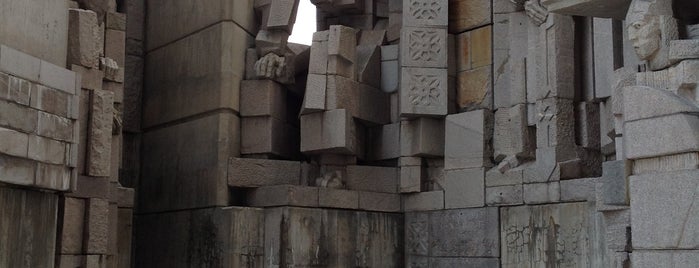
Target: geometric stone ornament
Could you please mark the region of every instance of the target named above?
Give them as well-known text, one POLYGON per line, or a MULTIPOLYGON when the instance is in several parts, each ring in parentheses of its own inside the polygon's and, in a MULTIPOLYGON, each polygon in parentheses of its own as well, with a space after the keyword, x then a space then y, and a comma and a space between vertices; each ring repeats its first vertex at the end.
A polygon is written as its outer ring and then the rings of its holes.
POLYGON ((400 112, 401 116, 421 115, 428 115, 439 116, 447 114, 447 81, 448 75, 446 69, 414 68, 402 68, 400 103, 400 112))
POLYGON ((443 29, 404 27, 402 31, 401 54, 401 62, 402 66, 415 67, 440 68, 447 68, 447 31, 443 29))
POLYGON ((439 26, 446 27, 448 22, 448 11, 449 1, 445 0, 403 0, 403 26, 439 26))

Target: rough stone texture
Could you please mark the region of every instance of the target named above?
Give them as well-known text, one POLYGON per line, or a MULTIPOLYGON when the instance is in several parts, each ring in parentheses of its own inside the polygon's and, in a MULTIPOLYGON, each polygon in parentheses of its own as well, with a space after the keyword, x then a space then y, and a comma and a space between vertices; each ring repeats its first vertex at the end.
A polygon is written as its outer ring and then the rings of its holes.
POLYGON ((449 0, 449 33, 458 33, 484 25, 491 23, 492 20, 491 15, 491 1, 487 0, 449 0))
POLYGON ((264 261, 259 267, 276 267, 284 264, 296 267, 305 267, 317 265, 328 267, 340 267, 347 264, 360 267, 403 267, 403 216, 399 214, 357 212, 342 210, 298 208, 284 207, 265 210, 265 241, 264 245, 265 253, 264 261))
POLYGON ((523 185, 509 185, 511 186, 506 186, 486 187, 486 204, 490 206, 503 205, 512 205, 523 204, 523 185))
POLYGON ((524 103, 507 108, 501 108, 496 111, 494 117, 494 121, 493 154, 496 158, 500 157, 517 156, 526 156, 527 153, 531 154, 535 146, 532 135, 527 124, 527 107, 524 103))
POLYGON ((345 181, 347 188, 351 190, 364 191, 390 193, 399 193, 397 188, 399 181, 399 169, 394 167, 383 167, 361 166, 347 166, 346 173, 347 171, 347 177, 345 181))
POLYGON ((265 218, 264 211, 260 209, 236 207, 222 207, 143 215, 136 220, 136 244, 140 246, 135 259, 135 266, 140 267, 253 267, 258 268, 265 267, 263 263, 264 241, 265 233, 264 228, 265 218))
POLYGON ((490 166, 490 159, 492 152, 489 141, 492 121, 490 112, 486 110, 479 110, 446 116, 446 135, 445 142, 450 145, 445 147, 445 169, 454 169, 469 168, 486 167, 490 166))
POLYGON ((65 66, 68 40, 69 18, 68 11, 68 3, 64 1, 47 2, 38 0, 22 1, 17 1, 5 0, 0 3, 3 7, 0 13, 0 32, 0 43, 13 47, 35 57, 43 59, 60 66, 65 66), (27 20, 30 16, 32 20, 27 20))
POLYGON ((317 207, 319 204, 318 194, 319 188, 315 187, 284 185, 277 185, 273 186, 267 186, 254 189, 248 194, 247 199, 249 205, 256 207, 292 206, 317 207))
POLYGON ((0 127, 0 153, 6 154, 12 156, 21 157, 26 158, 28 151, 29 137, 26 133, 22 133, 17 131, 0 127))
POLYGON ((640 174, 658 172, 665 172, 681 170, 686 170, 699 169, 699 152, 690 152, 681 154, 658 157, 650 158, 638 159, 633 162, 631 174, 640 174))
POLYGON ((479 108, 492 109, 492 69, 490 65, 479 68, 461 72, 459 72, 457 76, 457 82, 458 86, 457 93, 457 101, 459 108, 466 109, 477 109, 479 108))
POLYGON ((401 142, 400 139, 400 131, 401 123, 393 123, 371 128, 368 131, 368 138, 371 144, 367 152, 367 159, 372 160, 377 160, 394 159, 400 157, 401 148, 400 147, 401 142))
POLYGON ((72 64, 81 65, 85 67, 93 68, 98 66, 99 56, 104 54, 104 41, 103 43, 104 30, 100 28, 97 15, 94 11, 77 9, 69 9, 70 23, 68 30, 68 62, 72 64))
POLYGON ((403 211, 423 211, 440 210, 444 209, 444 191, 431 191, 429 192, 423 192, 403 195, 403 211))
POLYGON ((300 126, 301 134, 301 141, 300 150, 305 153, 314 152, 336 152, 346 154, 354 154, 361 155, 360 147, 357 139, 361 131, 347 110, 343 109, 315 113, 301 116, 300 126))
POLYGON ((96 198, 89 198, 86 204, 85 229, 84 252, 90 254, 106 254, 107 252, 109 231, 109 221, 108 217, 109 211, 109 204, 108 200, 96 198))
POLYGON ((370 192, 363 192, 359 192, 359 209, 364 210, 372 211, 389 212, 401 212, 401 195, 395 194, 386 193, 370 192))
POLYGON ((581 178, 583 179, 566 180, 560 181, 560 195, 561 201, 592 201, 596 200, 595 191, 595 185, 599 179, 595 178, 581 178))
POLYGON ((301 166, 300 162, 290 161, 274 160, 239 158, 232 157, 229 162, 228 171, 228 185, 235 187, 254 187, 283 184, 300 184, 301 166))
POLYGON ((547 183, 523 184, 523 190, 524 202, 527 204, 531 204, 554 203, 560 201, 560 186, 559 182, 551 182, 547 183))
MULTIPOLYGON (((146 57, 145 75, 146 79, 143 96, 143 127, 150 127, 174 120, 218 109, 226 109, 239 110, 239 89, 240 81, 244 76, 245 57, 238 56, 244 54, 251 41, 251 37, 242 29, 232 22, 222 22, 149 53, 146 57)), ((155 17, 149 12, 149 19, 155 17)))
POLYGON ((632 159, 647 158, 681 153, 693 151, 699 151, 699 118, 698 116, 687 114, 676 114, 672 115, 641 120, 625 123, 624 135, 625 155, 628 159, 632 159), (670 129, 673 131, 655 131, 660 129, 670 129))
MULTIPOLYGON (((53 267, 56 248, 57 214, 58 196, 51 193, 19 189, 0 187, 0 204, 4 204, 0 210, 0 233, 4 238, 0 240, 0 263, 1 267, 53 267)), ((0 174, 5 174, 1 170, 0 174)))
POLYGON ((241 147, 240 149, 242 154, 266 154, 278 156, 288 159, 293 158, 297 153, 299 149, 299 130, 281 120, 271 116, 256 116, 254 117, 243 117, 241 121, 241 147))
POLYGON ((318 188, 318 203, 320 207, 332 208, 353 209, 359 209, 359 192, 350 190, 337 189, 331 188, 318 188))
POLYGON ((473 208, 427 212, 410 212, 405 215, 405 233, 406 253, 408 258, 419 257, 480 257, 500 257, 500 247, 498 231, 498 208, 473 208))
POLYGON ((637 268, 671 267, 678 268, 688 268, 695 267, 699 260, 699 250, 677 251, 657 251, 635 250, 631 255, 631 263, 632 267, 637 268))
POLYGON ((24 132, 30 133, 36 131, 37 127, 38 116, 38 112, 34 110, 25 108, 17 104, 1 100, 0 101, 0 111, 4 116, 0 118, 0 126, 4 127, 11 128, 24 132))
POLYGON ((113 93, 103 90, 101 91, 93 91, 90 106, 90 113, 88 142, 87 159, 87 174, 94 176, 101 176, 105 177, 110 175, 111 142, 112 140, 113 112, 113 93))
POLYGON ((501 250, 502 257, 501 261, 502 267, 537 267, 552 263, 567 267, 607 267, 605 260, 606 249, 603 245, 603 240, 598 238, 597 234, 603 231, 597 222, 596 211, 593 204, 583 203, 572 203, 536 206, 523 206, 502 208, 500 217, 501 223, 500 231, 502 239, 501 250), (531 254, 531 252, 541 252, 538 254, 531 254))
POLYGON ((633 121, 650 118, 670 115, 683 112, 694 113, 699 112, 699 107, 694 103, 669 91, 640 86, 624 87, 621 94, 623 101, 622 103, 624 119, 626 121, 633 121))
POLYGON ((229 157, 239 155, 239 119, 234 115, 226 113, 218 113, 195 120, 143 133, 142 160, 151 164, 144 165, 141 171, 141 177, 146 179, 140 181, 139 208, 141 212, 151 212, 211 206, 228 204, 227 178, 226 173, 229 157))
POLYGON ((630 177, 631 219, 631 226, 634 233, 640 233, 645 235, 632 235, 634 249, 696 249, 699 245, 699 211, 693 204, 697 202, 699 190, 699 170, 683 171, 645 174, 630 177), (661 225, 664 228, 656 228, 661 225))
POLYGON ((485 168, 477 168, 475 169, 445 170, 445 176, 446 176, 444 189, 445 209, 476 207, 481 207, 485 205, 485 168))

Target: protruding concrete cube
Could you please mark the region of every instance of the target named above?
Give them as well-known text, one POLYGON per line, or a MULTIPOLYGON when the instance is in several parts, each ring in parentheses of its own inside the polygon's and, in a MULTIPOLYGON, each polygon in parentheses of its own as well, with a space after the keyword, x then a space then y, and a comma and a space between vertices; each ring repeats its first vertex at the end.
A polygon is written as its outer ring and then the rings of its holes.
POLYGON ((423 211, 440 210, 444 209, 444 191, 431 191, 429 192, 425 192, 415 193, 403 195, 403 211, 423 211))
POLYGON ((68 60, 69 64, 75 64, 93 68, 98 66, 99 57, 105 53, 103 49, 104 45, 103 39, 104 33, 98 22, 98 17, 96 13, 90 10, 74 9, 69 9, 68 48, 68 60))
POLYGON ((470 168, 487 167, 491 166, 492 149, 490 146, 492 116, 488 110, 479 110, 475 111, 446 116, 445 124, 446 126, 445 137, 446 143, 450 145, 445 147, 445 169, 455 169, 470 168))
POLYGON ((423 117, 422 117, 411 120, 405 120, 401 121, 400 139, 401 149, 401 156, 440 156, 444 155, 445 142, 443 132, 444 134, 444 121, 440 119, 423 117))
POLYGON ((334 153, 362 155, 362 151, 360 138, 362 130, 358 126, 347 110, 343 109, 322 112, 309 114, 301 116, 301 151, 305 153, 334 153))
POLYGON ((286 119, 286 97, 287 93, 283 86, 271 80, 241 80, 240 105, 240 113, 242 117, 261 116, 270 116, 282 120, 286 119))
POLYGON ((345 181, 347 188, 352 190, 373 192, 398 193, 399 175, 399 169, 392 167, 364 166, 347 166, 347 177, 345 181))
POLYGON ((446 170, 446 179, 444 188, 445 196, 445 209, 476 207, 481 207, 485 205, 485 168, 476 168, 473 169, 446 170))
POLYGON ((257 116, 253 117, 243 117, 241 120, 241 154, 266 154, 280 156, 286 158, 292 158, 297 155, 299 146, 298 141, 299 130, 293 126, 281 120, 271 116, 257 116))

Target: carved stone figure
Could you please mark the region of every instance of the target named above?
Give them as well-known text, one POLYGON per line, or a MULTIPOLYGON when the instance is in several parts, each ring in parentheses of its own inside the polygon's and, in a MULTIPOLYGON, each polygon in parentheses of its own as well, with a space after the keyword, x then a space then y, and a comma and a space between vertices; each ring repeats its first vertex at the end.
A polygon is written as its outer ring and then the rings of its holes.
POLYGON ((626 20, 629 38, 632 43, 636 53, 641 60, 647 61, 648 67, 652 70, 659 70, 669 67, 673 63, 669 58, 669 53, 670 41, 678 39, 679 32, 677 22, 672 15, 671 0, 638 0, 631 3, 626 20))

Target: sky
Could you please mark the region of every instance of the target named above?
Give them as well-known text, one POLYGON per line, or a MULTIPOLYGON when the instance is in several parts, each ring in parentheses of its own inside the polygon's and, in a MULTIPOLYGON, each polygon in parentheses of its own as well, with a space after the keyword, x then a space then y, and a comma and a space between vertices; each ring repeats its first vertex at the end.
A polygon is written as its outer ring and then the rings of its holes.
POLYGON ((316 9, 310 0, 301 0, 299 4, 296 20, 291 36, 289 38, 289 42, 298 43, 300 44, 311 45, 313 33, 316 31, 316 9))

